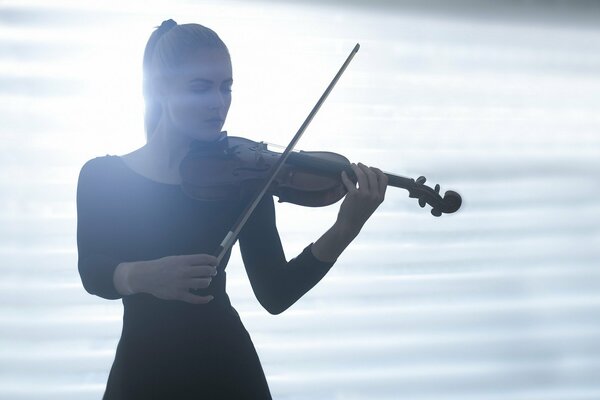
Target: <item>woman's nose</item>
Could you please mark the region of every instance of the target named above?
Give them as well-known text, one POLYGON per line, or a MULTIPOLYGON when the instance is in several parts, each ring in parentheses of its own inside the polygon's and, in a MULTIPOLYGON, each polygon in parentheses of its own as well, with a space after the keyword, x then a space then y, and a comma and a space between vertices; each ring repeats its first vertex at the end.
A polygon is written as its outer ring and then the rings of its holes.
POLYGON ((226 100, 224 95, 220 90, 216 90, 211 97, 210 102, 208 106, 209 109, 213 110, 217 110, 225 107, 226 103, 226 100))

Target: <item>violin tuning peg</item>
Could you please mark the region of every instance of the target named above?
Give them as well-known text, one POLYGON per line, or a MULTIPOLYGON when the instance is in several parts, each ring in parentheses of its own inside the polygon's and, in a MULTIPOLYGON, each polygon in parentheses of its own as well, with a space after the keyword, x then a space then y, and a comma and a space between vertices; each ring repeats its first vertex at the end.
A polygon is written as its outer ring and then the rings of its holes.
POLYGON ((419 184, 424 184, 426 182, 426 178, 424 176, 420 176, 420 177, 416 179, 416 183, 419 184))
POLYGON ((425 207, 426 203, 425 199, 421 198, 420 198, 418 202, 418 204, 419 204, 421 208, 425 207))
POLYGON ((438 184, 436 184, 434 189, 436 193, 440 194, 439 193, 440 189, 440 185, 438 184))

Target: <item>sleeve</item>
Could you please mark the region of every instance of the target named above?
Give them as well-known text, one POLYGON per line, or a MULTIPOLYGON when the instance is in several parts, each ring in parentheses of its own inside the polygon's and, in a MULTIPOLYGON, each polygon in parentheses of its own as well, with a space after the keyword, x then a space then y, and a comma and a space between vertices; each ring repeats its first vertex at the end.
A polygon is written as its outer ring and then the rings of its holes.
POLYGON ((312 242, 296 257, 287 262, 276 226, 274 201, 272 196, 266 195, 256 208, 239 235, 239 242, 242 258, 253 290, 258 300, 265 309, 272 314, 278 314, 284 311, 292 305, 319 282, 327 273, 335 262, 326 262, 318 260, 311 251, 312 242))
POLYGON ((90 293, 108 299, 117 299, 123 296, 116 291, 113 282, 113 273, 120 261, 113 256, 114 251, 110 245, 114 233, 111 224, 110 208, 106 200, 106 193, 102 193, 101 187, 105 187, 102 172, 98 167, 96 158, 87 162, 82 168, 79 175, 76 198, 77 210, 77 236, 78 258, 78 269, 85 290, 90 293))

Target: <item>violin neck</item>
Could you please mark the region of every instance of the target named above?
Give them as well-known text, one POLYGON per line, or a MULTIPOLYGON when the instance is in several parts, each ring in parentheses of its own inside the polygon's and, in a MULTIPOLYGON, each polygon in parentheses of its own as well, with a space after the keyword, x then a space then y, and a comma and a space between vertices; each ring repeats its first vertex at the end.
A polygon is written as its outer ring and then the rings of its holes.
MULTIPOLYGON (((346 171, 347 175, 356 182, 356 178, 349 162, 343 162, 333 159, 327 159, 323 157, 326 156, 326 152, 321 152, 321 156, 318 157, 310 155, 310 152, 299 151, 290 153, 285 163, 322 173, 326 173, 333 177, 339 177, 342 171, 346 171)), ((384 173, 388 178, 388 186, 392 186, 400 188, 409 189, 413 187, 415 183, 414 179, 388 173, 384 173)))
POLYGON ((388 173, 384 173, 388 178, 388 186, 392 186, 400 188, 409 189, 414 186, 414 179, 401 176, 388 173))

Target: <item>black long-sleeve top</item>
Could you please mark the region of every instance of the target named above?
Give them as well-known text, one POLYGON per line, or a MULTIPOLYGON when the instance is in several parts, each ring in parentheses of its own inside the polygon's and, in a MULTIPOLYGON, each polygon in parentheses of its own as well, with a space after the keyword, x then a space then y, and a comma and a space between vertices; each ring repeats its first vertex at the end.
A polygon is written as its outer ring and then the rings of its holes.
MULTIPOLYGON (((88 292, 109 299, 122 298, 113 285, 113 272, 120 262, 149 260, 171 255, 213 253, 243 208, 243 201, 202 202, 191 198, 184 194, 179 185, 160 183, 149 179, 131 170, 119 156, 108 156, 91 159, 81 169, 77 191, 77 216, 78 266, 83 285, 88 292)), ((276 225, 273 198, 267 195, 261 201, 239 235, 239 243, 243 261, 255 295, 264 308, 274 314, 284 311, 315 285, 328 271, 334 263, 317 260, 308 246, 294 259, 286 261, 276 225)), ((215 303, 230 305, 225 289, 226 274, 225 269, 230 253, 228 253, 219 266, 218 273, 212 280, 210 293, 215 296, 215 303)), ((154 302, 150 295, 141 294, 123 297, 125 308, 129 305, 128 297, 137 297, 154 302)))
MULTIPOLYGON (((108 299, 122 299, 124 307, 123 328, 104 398, 142 398, 162 390, 172 395, 177 387, 183 399, 191 393, 206 394, 211 386, 215 393, 227 393, 225 388, 236 387, 258 398, 269 398, 260 363, 249 338, 225 290, 226 280, 225 268, 229 259, 230 250, 223 259, 207 291, 215 297, 209 304, 192 304, 176 300, 163 300, 146 293, 122 296, 115 290, 112 274, 119 263, 158 259, 166 256, 214 252, 246 204, 238 199, 207 202, 191 199, 178 185, 155 182, 131 170, 119 156, 107 156, 90 159, 80 170, 77 192, 77 225, 78 267, 83 285, 89 293, 108 299), (215 361, 201 368, 198 359, 215 361), (213 378, 203 381, 197 376, 205 376, 215 373, 213 378), (209 348, 200 338, 211 337, 209 348), (245 365, 244 369, 230 369, 231 365, 245 365), (261 379, 265 383, 258 389, 253 389, 261 379), (166 379, 163 371, 169 371, 171 377, 166 379), (223 368, 214 369, 215 363, 223 368), (244 380, 251 383, 242 386, 244 380)), ((273 197, 264 196, 238 237, 242 258, 253 290, 260 304, 272 314, 280 313, 292 305, 318 282, 332 268, 333 262, 323 262, 315 258, 309 244, 296 258, 286 261, 276 226, 273 197)))

